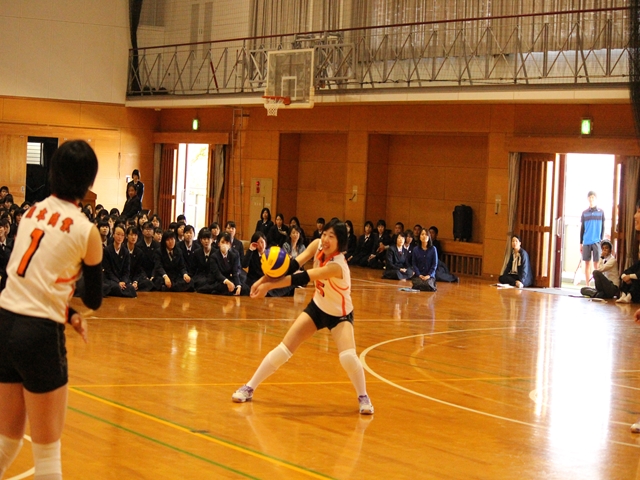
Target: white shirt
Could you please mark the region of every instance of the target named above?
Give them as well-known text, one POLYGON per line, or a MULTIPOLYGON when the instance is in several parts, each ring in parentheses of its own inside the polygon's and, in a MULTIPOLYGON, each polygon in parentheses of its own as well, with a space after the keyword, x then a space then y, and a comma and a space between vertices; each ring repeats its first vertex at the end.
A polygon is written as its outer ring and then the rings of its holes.
POLYGON ((5 289, 0 296, 0 307, 18 314, 50 319, 60 323, 66 323, 68 301, 73 295, 76 281, 80 276, 82 261, 86 254, 90 230, 95 227, 80 210, 78 206, 73 203, 51 196, 43 201, 31 207, 23 217, 16 237, 12 254, 7 267, 8 282, 5 289))
POLYGON ((324 312, 330 315, 340 317, 345 316, 353 311, 353 306, 350 291, 351 287, 350 276, 350 271, 344 254, 340 253, 326 260, 320 261, 325 257, 320 247, 314 259, 314 268, 325 266, 330 262, 336 262, 342 269, 342 278, 335 277, 315 281, 315 292, 313 300, 318 307, 324 312))

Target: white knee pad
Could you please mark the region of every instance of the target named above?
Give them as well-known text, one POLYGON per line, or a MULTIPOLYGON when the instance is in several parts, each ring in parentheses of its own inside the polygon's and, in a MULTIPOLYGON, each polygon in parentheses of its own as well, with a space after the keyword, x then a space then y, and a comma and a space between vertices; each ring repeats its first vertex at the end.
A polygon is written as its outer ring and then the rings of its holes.
POLYGON ((267 356, 269 361, 275 369, 277 369, 291 358, 292 354, 286 346, 281 342, 277 347, 272 350, 267 356))
POLYGON ((359 359, 356 354, 356 349, 348 349, 343 351, 339 355, 339 360, 345 371, 349 374, 362 370, 362 365, 359 359))
POLYGON ((23 440, 21 439, 16 440, 2 435, 0 435, 0 479, 17 456, 23 444, 23 440))
POLYGON ((62 478, 61 459, 61 443, 60 440, 47 444, 41 444, 33 443, 32 446, 35 469, 35 479, 44 478, 49 479, 62 478))

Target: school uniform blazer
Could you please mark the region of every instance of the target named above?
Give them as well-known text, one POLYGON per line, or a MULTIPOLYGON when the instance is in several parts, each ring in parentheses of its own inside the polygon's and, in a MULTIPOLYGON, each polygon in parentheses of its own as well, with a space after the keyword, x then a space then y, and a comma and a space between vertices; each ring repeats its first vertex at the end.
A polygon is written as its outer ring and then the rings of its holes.
POLYGON ((155 260, 154 277, 163 277, 166 273, 172 281, 175 279, 182 279, 184 275, 188 273, 186 267, 184 260, 180 251, 178 248, 174 248, 172 254, 172 258, 170 258, 166 250, 162 249, 157 250, 154 255, 155 260))
POLYGON ((251 285, 254 283, 264 275, 262 270, 261 261, 260 255, 257 249, 255 250, 248 250, 246 254, 242 263, 242 267, 248 269, 247 274, 247 279, 246 281, 247 285, 251 285))
POLYGON ((131 283, 130 276, 130 257, 128 249, 123 242, 119 252, 116 252, 113 243, 104 249, 103 254, 103 261, 102 263, 104 275, 104 279, 113 281, 117 283, 122 282, 131 283))
MULTIPOLYGON (((231 245, 233 250, 235 250, 239 255, 239 259, 240 263, 241 263, 244 257, 244 250, 243 243, 235 237, 231 245)), ((216 242, 216 246, 219 250, 219 244, 218 246, 216 242)))
POLYGON ((347 259, 355 255, 357 247, 357 239, 354 234, 350 234, 348 237, 347 250, 345 256, 347 259))
MULTIPOLYGON (((517 268, 519 281, 526 287, 530 287, 533 283, 534 279, 530 264, 528 253, 524 249, 520 248, 521 265, 517 268)), ((504 272, 503 271, 503 275, 509 275, 512 269, 514 259, 513 250, 504 272)))
POLYGON ((367 256, 371 255, 374 251, 374 246, 378 246, 374 241, 374 236, 372 232, 367 239, 364 234, 359 237, 356 249, 356 255, 361 256, 367 256))
POLYGON ((424 250, 423 250, 421 246, 414 248, 412 254, 412 263, 413 269, 416 275, 428 275, 431 277, 435 278, 436 271, 438 263, 438 254, 436 248, 433 246, 424 250))
POLYGON ((232 281, 236 285, 240 284, 240 275, 241 265, 238 253, 234 249, 229 249, 227 256, 227 261, 224 260, 222 254, 219 250, 212 253, 210 263, 210 278, 216 283, 221 283, 227 279, 232 281))
POLYGON ((137 241, 137 246, 141 249, 142 253, 141 265, 147 277, 152 278, 155 266, 155 252, 160 249, 160 243, 154 240, 153 239, 151 243, 148 247, 143 237, 137 241))
POLYGON ((142 206, 140 199, 136 195, 134 197, 127 199, 122 211, 122 216, 128 219, 135 217, 141 210, 142 206))
POLYGON ((179 248, 184 259, 188 274, 193 275, 195 271, 194 258, 194 253, 201 249, 201 246, 193 242, 190 251, 187 247, 184 241, 177 243, 176 248, 179 248))
POLYGON ((387 252, 386 261, 387 261, 386 265, 388 270, 399 270, 402 268, 410 268, 411 266, 408 261, 409 257, 408 249, 402 247, 402 252, 398 251, 397 246, 390 246, 387 252))
POLYGON ((389 230, 385 230, 381 236, 377 231, 372 234, 374 237, 374 244, 373 251, 375 252, 378 248, 380 243, 381 243, 385 246, 387 246, 391 245, 392 241, 391 240, 391 235, 389 230))
POLYGON ((273 221, 269 220, 266 222, 261 221, 263 220, 258 220, 256 224, 255 232, 261 232, 266 236, 268 233, 270 229, 274 224, 273 221))
MULTIPOLYGON (((144 255, 142 249, 136 244, 134 247, 133 253, 129 251, 130 263, 130 277, 132 282, 137 280, 141 277, 147 277, 147 276, 142 266, 143 257, 144 255)), ((128 252, 128 247, 124 247, 127 248, 128 252)))
POLYGON ((208 276, 211 271, 211 260, 215 250, 211 249, 209 255, 206 255, 204 249, 200 248, 192 254, 193 259, 194 271, 194 276, 208 276))
POLYGON ((631 275, 635 274, 638 280, 639 278, 640 280, 640 261, 637 261, 630 267, 625 270, 624 270, 623 274, 631 275))
POLYGON ((267 243, 269 247, 273 246, 277 246, 282 247, 288 238, 289 230, 284 224, 280 230, 275 224, 270 228, 267 238, 267 243))
POLYGON ((5 248, 0 247, 0 285, 3 287, 6 283, 7 274, 6 270, 8 262, 9 261, 12 249, 9 241, 7 238, 5 248))

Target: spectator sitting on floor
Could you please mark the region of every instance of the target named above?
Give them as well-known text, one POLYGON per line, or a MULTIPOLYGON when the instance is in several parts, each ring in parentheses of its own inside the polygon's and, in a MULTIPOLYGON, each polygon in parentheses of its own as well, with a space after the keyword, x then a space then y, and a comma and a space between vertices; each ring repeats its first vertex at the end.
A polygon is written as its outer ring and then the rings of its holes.
POLYGON ((506 268, 504 272, 499 278, 499 283, 514 286, 518 288, 529 287, 533 285, 533 273, 530 265, 528 253, 521 247, 521 239, 516 235, 512 235, 512 252, 506 268))

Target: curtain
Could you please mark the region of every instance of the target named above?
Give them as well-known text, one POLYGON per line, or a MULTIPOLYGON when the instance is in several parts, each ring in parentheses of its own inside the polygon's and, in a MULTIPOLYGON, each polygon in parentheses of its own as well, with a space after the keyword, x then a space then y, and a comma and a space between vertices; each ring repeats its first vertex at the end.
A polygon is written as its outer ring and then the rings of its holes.
POLYGON ((508 171, 509 183, 508 208, 508 228, 507 239, 503 264, 500 274, 504 272, 510 258, 512 248, 511 247, 511 239, 514 233, 514 230, 517 218, 517 207, 518 191, 520 171, 520 164, 521 154, 518 152, 509 152, 509 159, 508 171))
POLYGON ((135 92, 140 92, 141 90, 139 71, 137 36, 137 31, 140 20, 143 0, 129 0, 129 10, 130 32, 131 44, 132 48, 130 70, 130 91, 135 92))
POLYGON ((220 207, 224 185, 225 167, 224 169, 226 149, 224 145, 216 145, 212 152, 210 167, 209 182, 209 224, 216 222, 221 223, 220 207))
POLYGON ((162 154, 160 164, 160 173, 159 186, 158 205, 157 212, 161 219, 163 230, 171 223, 173 191, 173 181, 175 165, 175 158, 177 149, 177 145, 162 145, 162 154))
POLYGON ((635 246, 635 240, 636 234, 633 217, 636 211, 636 206, 638 191, 638 181, 640 177, 640 157, 627 157, 625 167, 625 190, 626 192, 625 205, 626 216, 624 220, 626 253, 622 270, 629 267, 638 259, 638 252, 635 246))

